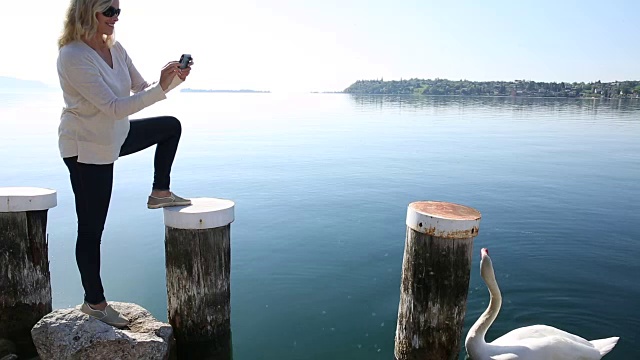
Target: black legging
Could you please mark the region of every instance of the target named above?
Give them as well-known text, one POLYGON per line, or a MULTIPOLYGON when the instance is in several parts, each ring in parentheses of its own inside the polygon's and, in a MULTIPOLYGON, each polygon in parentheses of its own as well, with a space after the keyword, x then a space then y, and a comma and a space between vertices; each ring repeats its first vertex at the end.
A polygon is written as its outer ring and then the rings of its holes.
MULTIPOLYGON (((79 163, 76 156, 63 159, 70 172, 70 177, 75 199, 78 228, 76 247, 76 259, 85 293, 85 301, 94 305, 105 301, 104 292, 100 275, 100 249, 101 237, 106 219, 112 190, 113 178, 113 164, 100 165, 79 163)), ((181 134, 181 124, 175 117, 164 116, 130 121, 130 130, 120 152, 120 156, 125 156, 142 150, 157 144, 154 161, 154 173, 153 190, 169 190, 171 169, 175 156, 181 134)))

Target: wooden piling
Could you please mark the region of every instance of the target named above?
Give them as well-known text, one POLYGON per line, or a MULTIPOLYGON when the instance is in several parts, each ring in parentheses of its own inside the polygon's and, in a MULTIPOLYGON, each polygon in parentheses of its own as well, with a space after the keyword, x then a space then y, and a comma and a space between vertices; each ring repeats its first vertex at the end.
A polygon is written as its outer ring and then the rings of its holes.
POLYGON ((185 207, 164 208, 164 217, 166 232, 165 241, 168 312, 169 321, 173 328, 177 346, 178 359, 232 359, 230 315, 230 225, 234 220, 234 202, 227 200, 206 198, 192 199, 193 205, 185 207))
POLYGON ((7 339, 16 344, 18 353, 21 358, 35 356, 37 352, 31 338, 31 329, 42 317, 52 311, 52 302, 46 229, 48 209, 55 207, 57 203, 56 191, 50 189, 19 187, 0 187, 0 339, 7 339))
POLYGON ((478 233, 481 215, 476 209, 451 203, 432 201, 413 202, 408 206, 406 222, 407 227, 401 284, 401 290, 394 350, 395 360, 457 360, 460 348, 469 282, 474 238, 478 233))

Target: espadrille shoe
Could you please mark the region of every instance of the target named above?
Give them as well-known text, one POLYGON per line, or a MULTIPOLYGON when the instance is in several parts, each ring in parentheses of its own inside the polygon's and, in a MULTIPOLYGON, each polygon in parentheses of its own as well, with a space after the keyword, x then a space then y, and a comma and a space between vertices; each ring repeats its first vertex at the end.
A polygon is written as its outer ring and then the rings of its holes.
POLYGON ((129 320, 122 316, 119 312, 114 309, 109 305, 103 310, 93 309, 90 305, 84 301, 80 309, 83 313, 114 327, 119 328, 123 328, 129 325, 129 320))
POLYGON ((156 209, 165 207, 176 206, 184 206, 191 205, 191 200, 182 198, 178 196, 171 192, 171 196, 167 197, 159 197, 149 196, 147 204, 148 209, 156 209))

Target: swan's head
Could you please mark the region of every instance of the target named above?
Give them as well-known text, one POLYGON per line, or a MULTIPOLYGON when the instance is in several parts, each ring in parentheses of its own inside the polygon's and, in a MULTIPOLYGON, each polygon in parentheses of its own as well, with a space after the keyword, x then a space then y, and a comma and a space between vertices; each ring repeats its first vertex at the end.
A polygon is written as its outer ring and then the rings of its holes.
POLYGON ((486 281, 489 280, 495 281, 495 276, 491 259, 487 248, 481 248, 481 261, 480 265, 482 278, 486 281))

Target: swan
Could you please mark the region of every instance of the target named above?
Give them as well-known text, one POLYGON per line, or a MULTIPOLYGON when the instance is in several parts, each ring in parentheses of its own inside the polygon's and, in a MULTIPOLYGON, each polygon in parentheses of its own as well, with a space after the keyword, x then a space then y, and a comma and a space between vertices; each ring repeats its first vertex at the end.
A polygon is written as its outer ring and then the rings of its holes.
POLYGON ((481 252, 481 276, 489 289, 490 295, 489 306, 470 329, 465 340, 465 347, 471 360, 595 360, 600 359, 612 350, 620 338, 614 337, 589 341, 575 335, 546 325, 535 325, 516 329, 500 337, 489 343, 485 342, 485 334, 496 318, 501 307, 502 299, 495 277, 492 262, 487 249, 483 248, 481 252))

